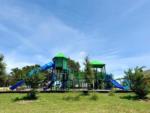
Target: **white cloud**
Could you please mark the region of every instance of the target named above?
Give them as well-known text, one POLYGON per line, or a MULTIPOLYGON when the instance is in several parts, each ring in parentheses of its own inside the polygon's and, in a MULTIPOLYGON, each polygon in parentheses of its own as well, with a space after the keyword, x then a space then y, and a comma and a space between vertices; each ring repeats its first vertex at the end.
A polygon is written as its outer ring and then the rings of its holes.
POLYGON ((86 55, 88 54, 84 51, 81 51, 79 54, 79 56, 84 57, 88 56, 86 55))
MULTIPOLYGON (((1 10, 0 12, 0 16, 1 15, 3 19, 5 19, 11 23, 16 25, 18 28, 14 29, 9 26, 5 25, 1 26, 1 30, 2 30, 9 33, 15 41, 17 41, 20 43, 14 48, 9 48, 9 51, 3 51, 1 52, 5 53, 7 65, 9 72, 11 68, 18 67, 22 67, 26 65, 30 65, 35 63, 39 63, 41 64, 45 62, 45 63, 50 61, 53 56, 58 52, 63 52, 67 55, 69 55, 72 53, 76 54, 77 53, 79 53, 79 54, 79 58, 80 58, 86 53, 82 52, 80 54, 79 52, 81 51, 82 47, 87 48, 85 44, 87 37, 85 34, 67 25, 57 18, 51 15, 48 15, 44 16, 43 14, 43 19, 41 19, 39 14, 35 14, 31 16, 32 12, 26 12, 23 8, 17 7, 17 8, 13 6, 11 8, 9 7, 5 7, 6 11, 4 14, 1 10), (23 32, 17 29, 19 28, 25 30, 23 32), (31 25, 36 24, 36 27, 31 25), (22 19, 22 14, 24 18, 26 19, 22 19), (31 21, 34 20, 36 21, 31 21)), ((9 37, 5 39, 9 41, 9 37)))

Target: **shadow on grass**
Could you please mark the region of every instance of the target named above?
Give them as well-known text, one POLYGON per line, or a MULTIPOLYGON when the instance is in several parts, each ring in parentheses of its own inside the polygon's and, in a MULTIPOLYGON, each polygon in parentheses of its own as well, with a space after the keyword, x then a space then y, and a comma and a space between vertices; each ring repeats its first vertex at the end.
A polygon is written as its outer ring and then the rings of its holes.
POLYGON ((142 98, 142 99, 135 95, 126 95, 128 96, 123 96, 119 97, 122 99, 133 100, 139 101, 143 100, 144 101, 149 101, 150 99, 148 97, 142 98))
POLYGON ((79 101, 80 99, 80 95, 76 95, 78 96, 67 96, 63 97, 63 100, 68 101, 79 101))
POLYGON ((139 100, 139 98, 137 96, 133 95, 128 95, 124 96, 120 96, 121 99, 134 100, 139 100))
POLYGON ((26 95, 22 97, 17 97, 12 100, 15 102, 20 101, 24 101, 22 100, 27 101, 37 100, 38 98, 38 96, 26 95))
POLYGON ((89 96, 91 94, 87 91, 83 91, 80 95, 81 96, 89 96))

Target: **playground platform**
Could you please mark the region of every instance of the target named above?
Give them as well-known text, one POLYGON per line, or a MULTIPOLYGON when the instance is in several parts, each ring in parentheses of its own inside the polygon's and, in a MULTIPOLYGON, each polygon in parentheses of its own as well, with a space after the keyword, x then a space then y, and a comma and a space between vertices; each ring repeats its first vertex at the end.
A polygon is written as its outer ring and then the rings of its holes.
MULTIPOLYGON (((42 89, 38 89, 38 92, 43 93, 62 93, 75 92, 82 92, 86 91, 91 92, 104 93, 108 93, 112 90, 107 90, 103 89, 105 90, 101 89, 88 90, 86 89, 76 89, 62 90, 53 90, 43 91, 42 89)), ((21 90, 17 91, 0 91, 0 93, 27 93, 31 91, 29 90, 21 90)), ((115 90, 115 93, 129 93, 134 91, 117 90, 115 90)))

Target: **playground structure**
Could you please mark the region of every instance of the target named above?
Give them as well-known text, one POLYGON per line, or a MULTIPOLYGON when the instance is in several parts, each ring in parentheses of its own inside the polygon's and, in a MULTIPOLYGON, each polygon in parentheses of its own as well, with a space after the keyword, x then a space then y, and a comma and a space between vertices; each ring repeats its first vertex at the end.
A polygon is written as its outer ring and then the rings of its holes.
POLYGON ((94 73, 94 84, 93 82, 94 86, 93 84, 94 89, 99 89, 99 85, 101 81, 102 83, 100 76, 105 76, 106 74, 105 64, 99 61, 95 60, 94 60, 90 62, 92 69, 94 73))
MULTIPOLYGON (((27 73, 27 77, 32 77, 34 75, 38 74, 40 72, 49 70, 49 76, 50 76, 46 87, 43 88, 44 91, 51 89, 52 91, 53 87, 57 87, 57 90, 64 90, 76 88, 87 88, 88 84, 86 82, 84 78, 73 79, 71 78, 71 74, 70 69, 68 63, 68 59, 64 54, 60 53, 59 53, 53 59, 52 58, 53 62, 50 62, 38 68, 36 68, 32 70, 27 73)), ((102 76, 106 77, 106 71, 105 64, 99 61, 98 61, 95 60, 90 62, 91 67, 94 73, 94 78, 90 78, 93 80, 92 89, 102 89, 99 86, 101 82, 105 82, 98 77, 102 76)), ((122 90, 126 90, 128 89, 117 82, 117 81, 110 78, 109 80, 108 78, 106 82, 110 83, 116 88, 118 88, 122 90)), ((15 90, 16 89, 24 84, 25 84, 25 80, 20 80, 22 81, 19 81, 15 84, 10 87, 11 90, 15 90)))

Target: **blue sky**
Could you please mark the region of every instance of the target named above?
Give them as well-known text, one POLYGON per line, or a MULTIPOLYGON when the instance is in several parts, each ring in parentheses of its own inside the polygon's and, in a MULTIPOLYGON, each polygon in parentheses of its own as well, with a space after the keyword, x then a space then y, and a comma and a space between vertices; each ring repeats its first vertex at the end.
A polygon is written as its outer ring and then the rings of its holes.
POLYGON ((0 53, 3 53, 5 56, 5 60, 7 64, 7 70, 9 71, 11 68, 34 64, 43 64, 51 61, 52 57, 58 52, 62 52, 75 60, 79 61, 82 65, 84 57, 87 55, 92 59, 96 59, 106 63, 106 68, 108 73, 113 73, 116 78, 122 76, 125 69, 132 68, 136 66, 145 66, 150 69, 150 45, 149 47, 150 39, 150 0, 0 0, 0 53))

